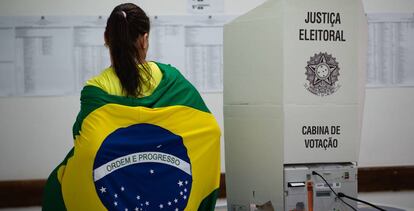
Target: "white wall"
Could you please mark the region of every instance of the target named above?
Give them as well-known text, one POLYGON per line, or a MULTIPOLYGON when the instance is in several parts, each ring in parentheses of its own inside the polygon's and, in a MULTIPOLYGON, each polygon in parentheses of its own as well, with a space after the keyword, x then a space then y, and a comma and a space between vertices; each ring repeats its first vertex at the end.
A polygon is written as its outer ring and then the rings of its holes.
POLYGON ((414 165, 414 88, 385 88, 383 89, 366 89, 366 96, 364 114, 364 121, 362 133, 362 139, 360 151, 360 166, 382 166, 405 165, 414 165))
MULTIPOLYGON (((66 0, 62 1, 44 0, 38 0, 34 2, 30 2, 22 0, 1 0, 0 15, 2 16, 15 15, 93 15, 108 15, 116 5, 126 2, 131 2, 138 5, 151 15, 182 14, 187 14, 186 7, 187 0, 137 0, 133 1, 107 0, 66 0)), ((241 14, 253 8, 266 0, 224 0, 224 12, 230 14, 241 14)))
MULTIPOLYGON (((360 166, 382 166, 405 165, 414 165, 414 94, 414 88, 368 88, 366 92, 364 120, 360 152, 360 166)), ((389 13, 398 12, 405 12, 414 13, 414 0, 364 0, 364 5, 366 12, 372 13, 385 12, 389 13)))
MULTIPOLYGON (((72 145, 71 128, 79 108, 79 95, 69 97, 50 97, 0 98, 0 180, 45 178, 49 173, 63 158, 72 145)), ((414 122, 410 119, 414 118, 414 88, 367 89, 363 136, 361 147, 360 166, 408 165, 414 165, 414 157, 411 151, 414 147, 414 141, 411 133, 414 129, 414 122)), ((69 1, 41 0, 34 1, 14 0, 0 0, 0 15, 4 16, 33 15, 106 15, 110 13, 113 7, 123 1, 95 0, 73 0, 69 1)), ((139 4, 151 15, 186 14, 186 0, 143 0, 134 2, 139 4)), ((370 12, 378 12, 397 11, 414 12, 414 0, 365 0, 366 10, 370 12)), ((241 14, 261 3, 264 0, 225 0, 225 12, 231 14, 241 14)), ((221 126, 223 125, 222 110, 222 94, 205 94, 203 96, 208 105, 217 118, 221 126)), ((221 160, 224 166, 224 155, 221 160)))

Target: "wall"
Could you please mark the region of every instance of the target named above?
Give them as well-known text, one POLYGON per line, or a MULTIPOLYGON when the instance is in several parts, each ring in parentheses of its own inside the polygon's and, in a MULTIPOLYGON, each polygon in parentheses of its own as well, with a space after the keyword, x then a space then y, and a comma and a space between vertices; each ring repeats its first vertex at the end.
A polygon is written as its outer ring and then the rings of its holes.
POLYGON ((379 89, 366 89, 366 96, 364 114, 364 121, 362 133, 362 139, 360 151, 360 166, 383 166, 406 165, 414 165, 414 138, 413 134, 414 128, 414 88, 383 88, 379 89))
MULTIPOLYGON (((79 96, 72 96, 68 97, 30 97, 0 98, 0 180, 6 180, 40 178, 45 178, 49 173, 63 158, 72 145, 71 128, 73 122, 79 109, 79 96)), ((414 125, 411 119, 414 115, 414 88, 387 88, 385 89, 367 89, 360 162, 360 166, 414 165, 414 157, 411 151, 414 147, 414 142, 410 132, 414 130, 414 125)), ((94 0, 76 0, 68 1, 38 0, 34 2, 21 0, 0 0, 0 12, 1 16, 38 15, 96 15, 109 14, 114 6, 124 1, 94 0)), ((143 0, 138 2, 150 15, 181 14, 186 14, 186 0, 143 0)), ((397 11, 414 12, 414 1, 408 0, 365 0, 366 10, 370 12, 378 12, 397 11)), ((241 14, 261 3, 264 0, 225 0, 225 12, 231 14, 241 14)), ((222 94, 203 94, 204 99, 217 118, 221 127, 223 122, 222 114, 222 94)), ((224 166, 224 155, 221 160, 224 166)))
MULTIPOLYGON (((51 171, 63 158, 72 145, 71 127, 79 110, 79 96, 72 96, 68 97, 28 97, 0 98, 0 180, 39 178, 45 178, 51 171)), ((108 15, 116 5, 124 1, 114 1, 106 0, 102 1, 90 0, 57 1, 51 0, 39 0, 34 3, 22 0, 1 0, 0 5, 0 12, 1 16, 60 15, 108 15)), ((186 0, 144 0, 140 1, 132 1, 143 7, 149 15, 186 14, 186 0)), ((225 13, 232 14, 242 14, 264 0, 243 0, 225 0, 225 13)), ((203 97, 211 110, 217 118, 221 127, 223 122, 222 101, 222 94, 204 94, 203 97)), ((224 171, 224 162, 221 170, 224 171)))
MULTIPOLYGON (((412 131, 414 131, 414 88, 368 88, 366 92, 364 115, 364 119, 360 152, 360 166, 383 166, 406 165, 414 165, 414 137, 412 131)), ((364 5, 366 12, 373 13, 386 12, 384 13, 403 12, 414 13, 414 1, 410 0, 364 0, 364 5)))

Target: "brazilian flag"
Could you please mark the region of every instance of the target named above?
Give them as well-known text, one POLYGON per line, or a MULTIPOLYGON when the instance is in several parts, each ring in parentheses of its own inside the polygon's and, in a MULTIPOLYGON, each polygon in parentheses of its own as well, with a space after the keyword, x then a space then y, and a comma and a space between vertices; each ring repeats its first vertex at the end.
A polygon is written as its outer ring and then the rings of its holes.
POLYGON ((135 98, 111 95, 96 86, 85 86, 81 93, 81 109, 73 128, 74 146, 63 161, 49 176, 44 193, 43 210, 48 211, 86 211, 119 210, 125 211, 148 210, 171 210, 178 211, 213 210, 218 194, 220 171, 220 130, 215 119, 196 90, 173 66, 156 63, 163 75, 161 81, 150 96, 135 98))

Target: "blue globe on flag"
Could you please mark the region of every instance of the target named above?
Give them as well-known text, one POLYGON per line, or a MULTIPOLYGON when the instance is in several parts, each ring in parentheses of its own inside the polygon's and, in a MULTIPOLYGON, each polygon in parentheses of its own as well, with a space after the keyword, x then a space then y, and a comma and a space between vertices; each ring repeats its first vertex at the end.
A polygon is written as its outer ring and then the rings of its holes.
POLYGON ((128 127, 117 129, 104 140, 97 153, 95 158, 93 176, 96 191, 101 201, 108 210, 137 211, 152 210, 164 210, 182 211, 186 207, 191 190, 192 182, 191 165, 186 148, 181 137, 159 126, 150 124, 136 124, 128 127))

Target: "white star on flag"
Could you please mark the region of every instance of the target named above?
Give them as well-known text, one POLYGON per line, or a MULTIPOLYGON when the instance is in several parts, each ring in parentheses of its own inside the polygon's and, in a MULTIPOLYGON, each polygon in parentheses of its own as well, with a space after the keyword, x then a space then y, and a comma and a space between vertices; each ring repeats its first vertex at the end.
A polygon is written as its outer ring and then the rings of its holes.
POLYGON ((163 208, 163 204, 161 204, 159 206, 161 210, 163 208))
POLYGON ((118 195, 116 194, 113 195, 115 196, 113 197, 118 198, 118 195))
POLYGON ((139 211, 139 208, 137 207, 135 207, 135 211, 139 211))
POLYGON ((187 197, 185 194, 183 197, 184 201, 187 197))
POLYGON ((115 206, 119 205, 118 204, 115 200, 114 205, 115 206))
POLYGON ((176 207, 175 211, 179 211, 178 207, 177 209, 176 207))
POLYGON ((140 200, 140 196, 138 194, 136 198, 138 199, 136 200, 140 200))
POLYGON ((183 195, 183 192, 181 190, 180 195, 183 195))
POLYGON ((183 186, 183 182, 179 180, 179 182, 177 183, 180 187, 183 186))
POLYGON ((185 187, 184 192, 187 192, 187 189, 185 187))
POLYGON ((176 199, 174 199, 174 202, 177 203, 179 201, 176 199))
POLYGON ((100 193, 105 193, 106 192, 106 188, 102 187, 101 187, 100 191, 102 192, 100 193))
POLYGON ((188 183, 187 179, 185 182, 186 186, 188 183))
POLYGON ((172 203, 169 201, 168 202, 168 206, 171 206, 172 203))
POLYGON ((148 200, 147 202, 146 200, 145 205, 148 206, 149 204, 148 200))
POLYGON ((128 208, 125 208, 125 211, 128 211, 128 208))
POLYGON ((123 187, 121 187, 121 191, 124 191, 126 189, 123 187))
POLYGON ((153 174, 154 172, 154 170, 152 169, 150 169, 150 173, 153 174))

